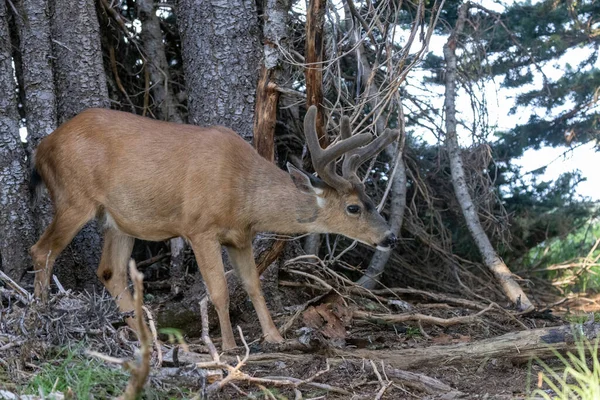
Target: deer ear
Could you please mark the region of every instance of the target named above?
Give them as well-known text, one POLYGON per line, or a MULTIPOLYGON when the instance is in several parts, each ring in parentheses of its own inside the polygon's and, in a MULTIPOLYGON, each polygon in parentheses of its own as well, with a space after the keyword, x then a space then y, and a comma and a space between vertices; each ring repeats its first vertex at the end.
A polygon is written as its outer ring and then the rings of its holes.
POLYGON ((324 182, 318 178, 317 178, 312 175, 307 173, 288 162, 286 166, 291 177, 294 183, 298 189, 304 193, 318 195, 322 193, 325 186, 326 186, 324 182))

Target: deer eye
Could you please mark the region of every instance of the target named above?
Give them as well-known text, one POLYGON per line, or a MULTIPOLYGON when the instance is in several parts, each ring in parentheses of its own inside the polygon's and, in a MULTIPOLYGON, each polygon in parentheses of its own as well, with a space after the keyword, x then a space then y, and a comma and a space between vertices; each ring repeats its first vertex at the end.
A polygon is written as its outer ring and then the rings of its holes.
POLYGON ((360 206, 356 205, 348 205, 346 209, 349 214, 359 214, 361 210, 360 206))

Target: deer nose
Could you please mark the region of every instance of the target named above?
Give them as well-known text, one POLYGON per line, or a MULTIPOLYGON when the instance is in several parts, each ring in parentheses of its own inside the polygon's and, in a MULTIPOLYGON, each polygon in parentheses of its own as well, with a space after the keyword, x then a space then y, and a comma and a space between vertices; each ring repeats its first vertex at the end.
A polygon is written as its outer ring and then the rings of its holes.
POLYGON ((388 248, 391 249, 395 247, 396 246, 398 241, 396 235, 393 233, 389 233, 383 240, 379 245, 378 247, 388 248))

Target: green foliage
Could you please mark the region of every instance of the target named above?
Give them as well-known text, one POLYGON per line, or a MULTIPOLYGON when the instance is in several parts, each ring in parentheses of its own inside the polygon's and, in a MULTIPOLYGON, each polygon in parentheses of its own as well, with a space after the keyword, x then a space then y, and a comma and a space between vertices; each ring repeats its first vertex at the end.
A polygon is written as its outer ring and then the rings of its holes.
POLYGON ((600 238, 600 222, 599 218, 594 218, 563 237, 555 237, 531 249, 523 258, 523 264, 526 268, 536 271, 540 271, 546 278, 563 284, 560 285, 565 291, 584 291, 591 290, 600 291, 600 267, 597 262, 600 257, 600 249, 598 245, 600 238))
MULTIPOLYGON (((70 389, 77 399, 104 399, 115 398, 122 394, 126 387, 129 379, 129 374, 119 366, 111 365, 82 353, 83 346, 76 346, 71 348, 64 348, 49 356, 26 386, 21 389, 21 394, 33 394, 37 395, 41 393, 46 396, 53 392, 59 392, 66 393, 70 389)), ((143 395, 143 399, 151 400, 158 399, 182 399, 194 397, 192 392, 185 388, 170 388, 158 390, 146 384, 143 395)))
POLYGON ((23 393, 37 394, 42 392, 45 396, 54 391, 67 392, 69 388, 76 394, 77 398, 84 399, 96 398, 98 399, 115 397, 121 394, 127 384, 128 375, 119 368, 105 365, 102 361, 85 356, 74 350, 64 349, 56 354, 53 359, 44 363, 39 371, 30 381, 23 393))
MULTIPOLYGON (((555 146, 568 144, 572 141, 585 142, 598 137, 598 125, 600 118, 597 105, 598 91, 600 84, 600 70, 597 66, 600 37, 594 15, 600 14, 600 4, 594 1, 570 2, 559 2, 547 0, 536 3, 518 2, 508 8, 500 17, 503 27, 485 30, 472 34, 484 44, 488 77, 504 76, 503 86, 517 90, 515 105, 511 110, 511 115, 520 110, 530 110, 529 122, 520 125, 510 131, 499 133, 499 144, 510 157, 520 157, 527 148, 537 148, 543 145, 555 146), (574 53, 587 56, 574 66, 559 59, 574 53), (560 75, 549 73, 550 67, 554 68, 560 75), (566 133, 573 133, 572 137, 565 140, 566 133)), ((483 13, 478 16, 491 27, 497 19, 483 13)), ((478 52, 483 46, 477 46, 478 52)))
POLYGON ((598 357, 598 338, 593 344, 584 338, 578 338, 576 342, 577 350, 575 354, 568 352, 566 357, 555 351, 556 356, 560 362, 559 368, 554 368, 540 360, 536 362, 544 369, 539 373, 538 380, 541 376, 543 386, 534 390, 530 395, 530 399, 536 398, 566 400, 576 399, 583 400, 594 400, 600 398, 600 363, 598 357))
POLYGON ((419 328, 414 326, 407 326, 406 332, 405 335, 408 338, 415 338, 423 336, 419 328))

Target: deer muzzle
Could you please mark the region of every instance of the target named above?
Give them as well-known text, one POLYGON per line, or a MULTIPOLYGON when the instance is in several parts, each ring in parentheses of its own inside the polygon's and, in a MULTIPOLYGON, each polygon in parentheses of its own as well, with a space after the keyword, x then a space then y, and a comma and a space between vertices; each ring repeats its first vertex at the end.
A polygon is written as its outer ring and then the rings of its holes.
POLYGON ((388 232, 384 239, 377 245, 377 249, 383 251, 388 251, 397 246, 398 240, 395 234, 391 232, 388 232))

